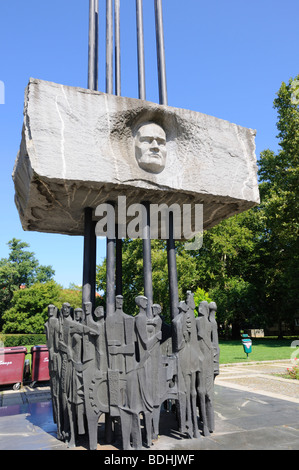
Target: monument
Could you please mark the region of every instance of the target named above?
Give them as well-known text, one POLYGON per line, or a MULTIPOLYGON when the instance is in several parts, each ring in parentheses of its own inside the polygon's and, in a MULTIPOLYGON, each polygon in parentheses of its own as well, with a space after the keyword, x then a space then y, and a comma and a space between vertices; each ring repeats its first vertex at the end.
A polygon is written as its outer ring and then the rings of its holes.
MULTIPOLYGON (((66 303, 60 310, 51 304, 46 328, 50 359, 50 372, 54 419, 57 424, 57 436, 73 447, 81 434, 88 434, 90 449, 96 449, 98 422, 101 415, 105 414, 105 433, 109 441, 120 428, 123 449, 140 449, 143 445, 150 447, 159 434, 160 408, 172 404, 182 438, 200 438, 214 431, 213 393, 215 376, 219 373, 219 350, 216 318, 217 304, 203 302, 196 308, 192 293, 188 291, 185 299, 179 299, 178 292, 175 243, 182 220, 177 221, 174 206, 183 213, 187 207, 192 226, 196 225, 196 206, 203 206, 202 229, 207 230, 226 218, 259 204, 255 150, 255 131, 201 113, 168 106, 161 0, 154 0, 157 44, 159 104, 146 101, 144 60, 142 0, 136 0, 139 99, 121 97, 120 66, 120 0, 106 0, 106 93, 97 90, 98 57, 98 0, 90 0, 89 55, 88 89, 77 88, 30 78, 25 95, 24 121, 21 144, 14 168, 15 200, 24 230, 84 236, 83 282, 83 308, 74 310, 66 303), (123 312, 122 277, 122 239, 130 237, 129 224, 134 212, 117 210, 124 199, 128 208, 140 204, 143 209, 142 225, 144 280, 144 295, 135 298, 140 313, 123 312), (158 221, 157 238, 163 238, 163 223, 167 225, 167 245, 171 324, 163 324, 161 308, 153 298, 151 256, 152 206, 169 208, 167 220, 158 221), (106 306, 95 308, 96 236, 103 210, 107 212, 107 277, 106 306), (113 38, 115 47, 115 91, 113 87, 113 38)), ((189 239, 184 230, 181 239, 189 239)))

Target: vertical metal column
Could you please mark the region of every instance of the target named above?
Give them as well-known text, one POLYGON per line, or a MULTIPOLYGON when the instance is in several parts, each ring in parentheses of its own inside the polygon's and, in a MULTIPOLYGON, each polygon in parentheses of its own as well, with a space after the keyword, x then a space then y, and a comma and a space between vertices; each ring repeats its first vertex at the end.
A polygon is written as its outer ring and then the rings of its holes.
MULTIPOLYGON (((162 0, 155 0, 155 10, 156 32, 157 49, 158 69, 159 95, 160 104, 167 105, 168 103, 166 75, 165 52, 163 23, 162 0)), ((174 230, 173 213, 170 211, 169 218, 169 237, 167 241, 168 270, 169 278, 170 304, 171 318, 174 319, 178 312, 178 305, 179 301, 178 290, 177 271, 176 256, 174 236, 174 230)))
POLYGON ((139 95, 139 99, 146 100, 145 72, 145 68, 144 45, 144 39, 143 16, 143 4, 142 0, 136 0, 136 12, 137 34, 137 38, 138 60, 138 81, 139 95))
POLYGON ((158 67, 159 94, 159 100, 160 104, 166 105, 168 104, 167 89, 166 74, 165 53, 164 38, 163 23, 162 0, 155 0, 155 10, 156 32, 157 51, 158 67))
MULTIPOLYGON (((84 239, 83 272, 82 299, 83 304, 87 302, 92 302, 93 308, 95 305, 96 277, 96 242, 95 223, 92 219, 93 212, 92 208, 86 208, 84 212, 84 239)), ((88 59, 88 88, 92 90, 97 90, 98 86, 98 19, 99 5, 98 0, 90 0, 89 9, 89 36, 88 59)))
POLYGON ((123 294, 122 273, 122 239, 120 238, 121 239, 118 238, 119 234, 118 226, 116 223, 116 295, 121 295, 123 294))
POLYGON ((152 310, 151 308, 153 304, 153 295, 152 272, 151 249, 150 221, 150 202, 143 202, 143 206, 145 207, 145 212, 146 216, 144 221, 143 219, 143 264, 144 286, 144 294, 148 300, 147 311, 147 315, 150 319, 152 316, 152 310))
POLYGON ((106 0, 106 93, 113 94, 113 4, 112 0, 106 0))
MULTIPOLYGON (((121 58, 120 35, 120 0, 115 0, 115 19, 114 17, 115 25, 115 93, 117 96, 121 96, 121 58)), ((123 292, 122 287, 122 240, 119 236, 118 226, 116 223, 116 295, 122 295, 123 292)))
MULTIPOLYGON (((113 314, 115 307, 115 239, 107 237, 106 246, 106 316, 113 314)), ((106 93, 113 94, 113 0, 106 0, 106 93)), ((114 222, 108 219, 108 224, 114 222)), ((111 233, 108 226, 108 233, 111 233)))
MULTIPOLYGON (((143 232, 142 236, 143 240, 143 264, 144 286, 144 295, 148 298, 147 313, 148 318, 152 316, 153 295, 152 274, 151 249, 150 222, 150 202, 143 202, 146 216, 143 222, 143 232)), ((142 0, 136 0, 136 14, 137 36, 138 67, 138 79, 139 99, 146 100, 145 72, 144 42, 143 13, 143 4, 142 0)))
POLYGON ((108 316, 114 312, 115 308, 115 239, 107 238, 107 242, 106 265, 106 315, 108 316))
POLYGON ((82 296, 82 300, 83 304, 87 302, 92 302, 94 307, 95 301, 95 290, 96 268, 96 245, 95 224, 92 219, 93 208, 86 208, 84 214, 85 218, 84 225, 84 248, 83 271, 83 279, 82 296))
POLYGON ((121 52, 120 45, 120 0, 115 0, 115 94, 118 96, 122 95, 121 94, 121 57, 120 50, 121 52))
POLYGON ((89 9, 89 37, 88 60, 88 88, 92 90, 98 90, 98 28, 99 20, 98 16, 99 12, 99 0, 90 0, 89 9))
POLYGON ((177 267, 176 260, 176 256, 174 236, 173 229, 174 225, 173 220, 173 212, 169 212, 169 237, 167 241, 167 248, 168 268, 169 284, 170 302, 170 306, 171 318, 173 319, 177 316, 178 312, 179 297, 178 292, 177 267))

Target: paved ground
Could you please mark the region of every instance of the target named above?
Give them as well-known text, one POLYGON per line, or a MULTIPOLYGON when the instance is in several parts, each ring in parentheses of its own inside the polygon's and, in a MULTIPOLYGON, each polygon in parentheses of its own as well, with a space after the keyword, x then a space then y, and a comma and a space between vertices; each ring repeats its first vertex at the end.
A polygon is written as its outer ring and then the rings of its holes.
MULTIPOLYGON (((221 366, 220 374, 215 383, 215 411, 216 431, 208 437, 197 439, 183 439, 176 429, 176 424, 172 413, 162 413, 160 436, 148 452, 169 451, 185 451, 190 452, 200 450, 299 450, 299 382, 280 378, 272 374, 285 372, 287 367, 291 367, 290 360, 265 363, 249 363, 225 366, 221 366)), ((47 384, 40 384, 33 389, 28 386, 19 391, 14 391, 9 387, 0 387, 0 450, 68 450, 67 446, 56 439, 56 426, 53 421, 50 390, 47 384)), ((120 443, 116 442, 112 445, 105 445, 103 439, 103 425, 99 425, 99 451, 116 451, 120 449, 120 443)), ((88 448, 88 443, 83 439, 75 450, 84 450, 88 448)))

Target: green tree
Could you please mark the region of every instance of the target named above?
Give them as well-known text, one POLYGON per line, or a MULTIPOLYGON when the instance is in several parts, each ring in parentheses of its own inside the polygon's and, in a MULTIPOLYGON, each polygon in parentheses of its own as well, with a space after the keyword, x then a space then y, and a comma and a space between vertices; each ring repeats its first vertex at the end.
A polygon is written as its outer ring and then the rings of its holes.
POLYGON ((299 100, 293 100, 292 87, 294 80, 290 79, 288 84, 283 82, 274 101, 274 107, 277 111, 278 117, 277 127, 280 150, 277 154, 268 149, 261 153, 259 164, 259 169, 261 201, 260 209, 263 214, 265 223, 264 231, 260 246, 260 254, 261 278, 265 287, 265 299, 264 311, 268 318, 281 324, 285 322, 293 325, 294 314, 298 309, 298 284, 299 274, 298 270, 299 258, 298 228, 299 214, 298 182, 299 176, 299 100))
POLYGON ((8 309, 12 300, 14 292, 18 291, 21 286, 31 287, 36 282, 46 282, 53 278, 55 273, 51 266, 46 266, 40 265, 33 252, 26 250, 29 246, 28 244, 17 239, 14 238, 8 242, 9 250, 9 257, 0 259, 0 326, 2 322, 1 319, 4 311, 8 309))
MULTIPOLYGON (((194 295, 194 301, 197 309, 202 300, 203 301, 211 302, 213 301, 211 297, 210 298, 210 294, 203 289, 199 287, 195 290, 194 295)), ((196 317, 197 316, 197 312, 195 312, 196 317)))
POLYGON ((44 325, 48 317, 48 305, 53 304, 60 309, 64 302, 68 302, 73 308, 82 307, 82 290, 78 288, 63 289, 59 284, 52 280, 47 282, 37 282, 29 287, 24 289, 20 289, 14 292, 11 304, 11 308, 6 311, 3 315, 4 324, 3 329, 3 333, 44 333, 44 325))

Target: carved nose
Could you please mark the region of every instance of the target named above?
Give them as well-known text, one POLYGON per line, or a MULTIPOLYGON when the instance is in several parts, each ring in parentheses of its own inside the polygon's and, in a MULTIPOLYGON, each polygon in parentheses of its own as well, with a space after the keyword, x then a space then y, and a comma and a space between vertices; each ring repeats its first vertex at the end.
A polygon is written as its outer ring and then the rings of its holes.
POLYGON ((151 150, 155 150, 157 151, 159 150, 159 146, 156 140, 153 140, 151 144, 151 150))

